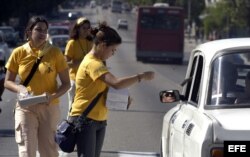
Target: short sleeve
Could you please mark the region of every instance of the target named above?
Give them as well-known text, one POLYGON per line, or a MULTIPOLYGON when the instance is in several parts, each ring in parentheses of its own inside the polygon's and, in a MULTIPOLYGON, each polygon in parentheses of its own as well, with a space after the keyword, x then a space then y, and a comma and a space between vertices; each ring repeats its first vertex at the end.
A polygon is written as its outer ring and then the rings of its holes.
POLYGON ((96 61, 95 62, 91 62, 87 67, 87 72, 88 70, 89 75, 94 81, 98 79, 98 78, 104 74, 109 72, 107 68, 104 64, 104 63, 100 61, 101 62, 96 61))
POLYGON ((18 61, 18 53, 20 49, 14 49, 9 58, 5 66, 7 70, 12 71, 10 72, 18 73, 19 64, 18 61))
POLYGON ((69 40, 66 46, 65 51, 65 56, 67 56, 73 58, 74 48, 73 43, 75 42, 73 40, 69 40))

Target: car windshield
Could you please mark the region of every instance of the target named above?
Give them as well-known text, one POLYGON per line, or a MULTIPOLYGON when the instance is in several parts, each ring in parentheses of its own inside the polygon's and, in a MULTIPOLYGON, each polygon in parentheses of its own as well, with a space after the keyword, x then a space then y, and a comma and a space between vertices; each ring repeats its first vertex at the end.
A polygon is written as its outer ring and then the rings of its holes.
POLYGON ((180 22, 180 18, 178 17, 177 17, 166 15, 163 16, 158 14, 154 15, 148 14, 143 14, 143 15, 140 21, 139 21, 142 28, 147 29, 156 29, 173 30, 177 30, 179 29, 181 24, 180 22))
POLYGON ((15 32, 14 31, 13 29, 9 28, 0 28, 0 30, 6 34, 11 33, 15 32))
POLYGON ((120 20, 121 23, 127 23, 127 20, 120 20))
POLYGON ((68 35, 69 34, 69 30, 65 28, 50 28, 49 30, 49 34, 52 35, 64 35, 64 34, 68 35))
POLYGON ((236 52, 221 56, 214 60, 212 66, 209 85, 207 101, 207 105, 222 106, 226 106, 231 105, 243 107, 241 106, 250 106, 250 51, 243 51, 241 52, 236 52))
POLYGON ((65 47, 67 43, 68 39, 66 38, 53 38, 52 41, 53 44, 59 47, 65 47))

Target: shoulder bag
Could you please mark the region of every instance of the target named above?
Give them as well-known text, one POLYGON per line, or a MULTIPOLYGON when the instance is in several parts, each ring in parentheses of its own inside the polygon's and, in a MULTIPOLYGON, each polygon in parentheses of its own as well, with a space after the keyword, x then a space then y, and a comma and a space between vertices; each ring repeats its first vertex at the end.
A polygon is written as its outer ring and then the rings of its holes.
POLYGON ((98 94, 86 109, 77 119, 75 123, 67 121, 69 120, 64 120, 58 124, 55 136, 55 140, 58 145, 63 152, 69 153, 73 152, 76 144, 76 135, 78 131, 81 131, 81 127, 88 114, 96 104, 103 92, 102 92, 98 94))

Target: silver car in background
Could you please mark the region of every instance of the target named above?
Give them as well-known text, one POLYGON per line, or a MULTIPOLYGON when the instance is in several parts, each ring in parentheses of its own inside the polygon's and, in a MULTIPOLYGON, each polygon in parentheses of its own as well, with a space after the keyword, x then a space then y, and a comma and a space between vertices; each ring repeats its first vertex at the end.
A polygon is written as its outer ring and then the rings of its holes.
POLYGON ((65 50, 65 48, 69 39, 69 35, 54 35, 50 36, 48 40, 50 44, 54 45, 60 48, 63 54, 64 54, 65 50))

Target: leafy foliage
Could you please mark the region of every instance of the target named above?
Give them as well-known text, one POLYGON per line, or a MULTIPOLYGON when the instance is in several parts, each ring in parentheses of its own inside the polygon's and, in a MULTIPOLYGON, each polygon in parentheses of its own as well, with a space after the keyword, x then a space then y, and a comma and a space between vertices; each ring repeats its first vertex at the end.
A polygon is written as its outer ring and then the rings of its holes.
POLYGON ((193 22, 194 22, 198 25, 201 25, 201 19, 199 17, 202 13, 205 8, 205 2, 202 0, 176 0, 176 3, 175 4, 179 6, 182 6, 185 10, 187 16, 186 16, 188 19, 188 14, 190 14, 190 24, 193 22), (190 10, 190 13, 189 12, 190 10))
POLYGON ((221 37, 247 36, 249 32, 249 27, 250 21, 249 17, 250 13, 249 8, 250 10, 250 3, 246 0, 236 0, 238 1, 230 0, 223 0, 219 2, 214 6, 208 7, 205 12, 207 16, 204 20, 204 26, 206 34, 210 33, 214 30, 218 32, 220 32, 221 37))

